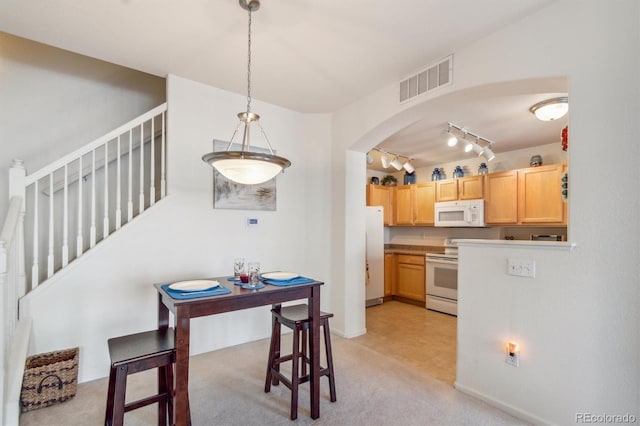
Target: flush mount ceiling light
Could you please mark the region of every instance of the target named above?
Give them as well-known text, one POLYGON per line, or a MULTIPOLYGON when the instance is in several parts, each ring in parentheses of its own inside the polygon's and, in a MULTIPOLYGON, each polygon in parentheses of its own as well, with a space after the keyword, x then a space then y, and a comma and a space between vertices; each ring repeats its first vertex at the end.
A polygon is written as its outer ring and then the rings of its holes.
POLYGON ((447 122, 448 127, 445 133, 449 135, 447 142, 447 144, 451 147, 456 145, 458 140, 459 139, 465 142, 464 151, 467 152, 473 152, 480 156, 484 156, 489 162, 495 158, 495 154, 492 150, 493 142, 485 138, 471 132, 462 127, 450 122, 447 122), (462 134, 461 138, 455 135, 454 130, 462 134), (455 143, 451 144, 450 142, 451 138, 455 139, 455 143), (466 137, 475 138, 474 142, 466 137))
POLYGON ((569 106, 568 105, 568 97, 557 97, 540 102, 530 107, 530 111, 540 120, 545 121, 552 121, 560 118, 567 114, 569 106))
POLYGON ((202 159, 213 167, 225 177, 235 182, 243 184, 257 184, 265 182, 271 179, 291 165, 290 161, 285 158, 275 155, 264 130, 259 122, 259 115, 251 112, 251 21, 252 13, 260 8, 260 0, 239 0, 240 6, 248 12, 248 54, 247 77, 247 107, 246 112, 238 113, 239 122, 225 151, 213 152, 204 155, 202 159), (258 126, 267 145, 269 153, 251 151, 250 138, 250 126, 255 122, 258 126), (241 151, 231 150, 232 144, 241 126, 243 126, 241 151))

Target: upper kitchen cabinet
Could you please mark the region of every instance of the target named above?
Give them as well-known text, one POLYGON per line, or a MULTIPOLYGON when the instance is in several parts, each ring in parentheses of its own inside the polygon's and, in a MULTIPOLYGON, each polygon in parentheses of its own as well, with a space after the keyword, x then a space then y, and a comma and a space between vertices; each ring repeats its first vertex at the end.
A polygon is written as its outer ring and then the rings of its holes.
POLYGON ((518 224, 518 170, 511 171, 494 173, 485 176, 485 221, 487 225, 494 224, 498 225, 505 224, 518 224))
POLYGON ((566 224, 566 204, 562 199, 561 179, 566 166, 561 164, 542 166, 518 170, 518 215, 519 223, 526 224, 566 224))
POLYGON ((482 199, 484 196, 484 181, 483 176, 479 175, 460 178, 457 179, 458 183, 458 199, 461 200, 482 199))
POLYGON ((403 185, 395 188, 395 197, 394 201, 395 207, 394 225, 413 225, 414 197, 414 185, 403 185))
POLYGON ((484 195, 484 183, 483 176, 477 175, 459 178, 443 180, 437 182, 436 201, 440 202, 449 201, 465 200, 478 199, 482 199, 484 195))
POLYGON ((436 198, 436 192, 437 182, 425 182, 414 185, 414 201, 413 205, 414 209, 414 225, 434 225, 434 205, 436 198))
POLYGON ((454 201, 458 200, 458 186, 457 179, 447 179, 445 180, 437 181, 436 190, 436 201, 440 202, 445 201, 454 201))
POLYGON ((436 182, 424 182, 416 184, 399 186, 395 188, 394 207, 394 225, 434 225, 434 206, 436 194, 436 182))
POLYGON ((369 184, 367 188, 367 206, 379 206, 383 207, 384 225, 393 225, 393 219, 392 208, 393 204, 394 188, 386 186, 369 184))

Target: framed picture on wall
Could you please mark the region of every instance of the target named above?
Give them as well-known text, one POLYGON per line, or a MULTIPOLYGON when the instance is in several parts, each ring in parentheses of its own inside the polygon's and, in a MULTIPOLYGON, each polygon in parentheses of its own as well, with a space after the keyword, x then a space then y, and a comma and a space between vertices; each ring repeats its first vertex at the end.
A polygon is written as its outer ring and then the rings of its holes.
MULTIPOLYGON (((253 210, 276 211, 276 177, 270 180, 261 184, 249 185, 242 184, 231 181, 221 174, 214 167, 213 174, 213 207, 219 209, 253 210)), ((217 140, 213 140, 213 152, 226 151, 228 146, 228 142, 217 140)), ((241 145, 233 143, 230 150, 241 151, 241 145)), ((252 150, 260 152, 269 150, 252 147, 252 150)))

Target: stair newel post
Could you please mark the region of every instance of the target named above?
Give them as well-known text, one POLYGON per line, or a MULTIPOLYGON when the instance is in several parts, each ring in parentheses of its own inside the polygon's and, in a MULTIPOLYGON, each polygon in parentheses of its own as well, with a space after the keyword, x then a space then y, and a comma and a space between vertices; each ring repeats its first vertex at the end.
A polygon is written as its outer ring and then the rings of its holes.
POLYGON ((150 150, 150 206, 155 205, 155 116, 150 119, 151 125, 150 150))
POLYGON ((140 160, 139 181, 140 179, 139 186, 140 184, 139 193, 139 214, 144 212, 144 123, 140 123, 140 160))
POLYGON ((166 188, 165 165, 165 113, 163 110, 162 115, 161 141, 161 172, 160 170, 161 176, 160 182, 161 188, 161 198, 164 198, 166 194, 166 188))
POLYGON ((18 256, 17 263, 17 290, 16 288, 17 297, 23 296, 26 292, 26 279, 25 240, 24 223, 26 208, 26 172, 23 161, 15 158, 9 172, 9 197, 19 196, 22 201, 20 210, 18 227, 16 236, 17 240, 17 252, 18 256))
POLYGON ((107 141, 104 146, 104 154, 105 158, 104 163, 104 207, 103 230, 103 239, 107 238, 109 234, 109 188, 109 172, 108 174, 109 159, 108 148, 109 142, 107 141))
POLYGON ((132 128, 129 131, 129 153, 128 176, 128 201, 127 208, 128 212, 127 219, 127 223, 131 221, 133 217, 133 191, 132 187, 133 173, 133 143, 132 139, 133 137, 132 128))
POLYGON ((62 248, 61 261, 62 259, 62 267, 67 266, 69 259, 69 241, 68 236, 69 232, 68 227, 69 218, 68 203, 68 164, 64 164, 64 177, 63 200, 63 217, 62 248))
POLYGON ((115 229, 118 230, 120 229, 122 222, 121 197, 121 138, 118 134, 117 141, 117 158, 116 181, 116 199, 115 222, 115 229))
POLYGON ((83 252, 83 231, 82 227, 83 219, 82 221, 83 211, 83 178, 82 174, 83 167, 82 154, 78 159, 78 216, 77 221, 78 225, 77 228, 77 253, 76 257, 80 257, 83 252))
POLYGON ((53 171, 49 175, 49 210, 48 214, 49 218, 48 223, 49 232, 48 243, 47 266, 47 278, 49 278, 53 275, 54 269, 54 199, 53 176, 53 171))

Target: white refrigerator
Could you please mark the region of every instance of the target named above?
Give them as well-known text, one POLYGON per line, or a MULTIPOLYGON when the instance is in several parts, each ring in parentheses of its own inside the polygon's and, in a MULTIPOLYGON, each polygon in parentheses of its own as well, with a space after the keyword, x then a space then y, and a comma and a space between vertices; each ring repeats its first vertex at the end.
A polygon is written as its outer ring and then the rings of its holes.
POLYGON ((366 207, 366 269, 365 284, 366 288, 365 295, 367 307, 383 303, 384 291, 384 231, 383 208, 378 206, 372 207, 366 207))

